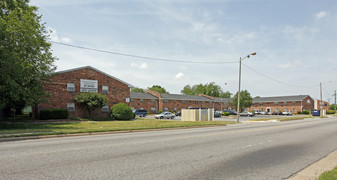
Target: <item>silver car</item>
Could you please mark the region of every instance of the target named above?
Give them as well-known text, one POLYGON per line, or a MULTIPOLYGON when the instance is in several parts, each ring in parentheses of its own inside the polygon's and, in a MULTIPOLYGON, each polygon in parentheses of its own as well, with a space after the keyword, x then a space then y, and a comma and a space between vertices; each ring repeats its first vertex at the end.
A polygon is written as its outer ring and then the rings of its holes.
POLYGON ((163 112, 163 113, 155 115, 154 117, 157 119, 165 119, 163 118, 168 119, 174 119, 175 117, 175 115, 170 112, 163 112))

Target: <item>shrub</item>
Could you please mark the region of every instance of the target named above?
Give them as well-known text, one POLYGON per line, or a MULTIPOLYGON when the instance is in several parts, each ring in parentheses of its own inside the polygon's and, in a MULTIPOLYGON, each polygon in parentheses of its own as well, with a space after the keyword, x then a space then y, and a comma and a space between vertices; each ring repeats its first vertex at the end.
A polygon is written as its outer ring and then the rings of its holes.
POLYGON ((306 110, 302 112, 302 114, 306 114, 306 115, 310 114, 310 112, 306 110))
POLYGON ((223 116, 229 116, 230 114, 230 112, 225 112, 224 111, 223 116))
POLYGON ((327 109, 326 114, 335 114, 336 113, 335 110, 328 110, 327 109))
POLYGON ((101 108, 108 103, 108 98, 104 95, 96 93, 90 92, 84 92, 75 96, 75 101, 79 103, 81 106, 85 107, 85 108, 88 112, 89 117, 92 118, 92 116, 91 116, 93 111, 98 108, 101 108))
POLYGON ((158 114, 160 114, 164 111, 162 110, 160 110, 159 109, 158 114))
POLYGON ((68 110, 66 109, 43 109, 45 110, 40 110, 40 119, 44 120, 51 119, 67 119, 69 114, 68 110))
POLYGON ((119 103, 115 105, 111 108, 111 113, 113 118, 116 120, 130 120, 134 118, 135 116, 135 115, 132 111, 132 110, 127 104, 123 103, 119 103))
POLYGON ((297 114, 302 114, 302 112, 300 111, 298 111, 297 114))

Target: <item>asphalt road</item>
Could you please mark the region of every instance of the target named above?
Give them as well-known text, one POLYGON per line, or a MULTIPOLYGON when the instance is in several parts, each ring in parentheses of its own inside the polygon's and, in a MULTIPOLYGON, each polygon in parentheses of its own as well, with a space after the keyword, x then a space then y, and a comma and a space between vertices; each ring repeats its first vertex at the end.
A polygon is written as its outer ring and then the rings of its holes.
POLYGON ((286 122, 252 123, 223 127, 215 127, 172 130, 117 134, 59 138, 6 142, 0 143, 0 171, 1 179, 260 179, 282 179, 288 177, 318 160, 337 149, 337 118, 314 119, 286 122))

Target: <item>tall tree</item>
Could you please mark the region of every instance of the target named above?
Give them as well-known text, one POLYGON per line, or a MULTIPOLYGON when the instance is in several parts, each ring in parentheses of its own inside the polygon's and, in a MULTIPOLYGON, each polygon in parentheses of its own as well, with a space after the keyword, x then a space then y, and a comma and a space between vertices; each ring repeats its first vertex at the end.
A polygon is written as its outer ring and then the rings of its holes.
POLYGON ((161 93, 167 93, 167 94, 170 92, 166 91, 167 90, 159 85, 154 85, 151 87, 147 89, 161 93))
MULTIPOLYGON (((240 97, 240 111, 245 108, 247 108, 251 106, 252 104, 253 99, 250 94, 247 90, 243 90, 242 92, 241 90, 240 97)), ((236 108, 238 104, 238 93, 236 93, 233 99, 233 104, 236 108)))
POLYGON ((202 83, 194 85, 192 87, 189 85, 184 86, 184 88, 180 92, 186 95, 195 95, 204 94, 209 96, 218 97, 230 98, 232 94, 229 91, 225 92, 222 91, 221 87, 213 82, 209 82, 211 83, 201 84, 202 83))
POLYGON ((131 92, 139 92, 144 93, 145 92, 144 89, 140 88, 133 88, 132 87, 131 92))
POLYGON ((20 103, 24 102, 30 105, 35 105, 43 101, 46 94, 42 87, 44 82, 47 80, 49 75, 53 72, 55 68, 53 64, 56 58, 52 56, 50 49, 51 48, 51 44, 47 42, 48 34, 44 24, 41 24, 41 17, 37 13, 37 7, 28 5, 29 0, 1 0, 0 3, 0 82, 0 109, 6 107, 15 107, 19 101, 20 103))
POLYGON ((193 90, 192 89, 190 85, 188 85, 184 86, 184 87, 181 91, 182 94, 189 95, 195 95, 193 90))

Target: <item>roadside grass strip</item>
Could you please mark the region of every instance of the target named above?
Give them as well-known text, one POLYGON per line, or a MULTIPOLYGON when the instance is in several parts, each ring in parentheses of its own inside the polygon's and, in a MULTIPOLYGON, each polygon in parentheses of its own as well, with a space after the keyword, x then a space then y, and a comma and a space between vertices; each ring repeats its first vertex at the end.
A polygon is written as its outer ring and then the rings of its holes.
POLYGON ((337 180, 337 167, 334 167, 336 168, 330 171, 325 172, 322 174, 320 176, 318 180, 337 180))
POLYGON ((33 136, 65 134, 82 133, 104 132, 115 131, 129 131, 136 130, 153 129, 170 128, 189 127, 212 126, 225 126, 236 122, 224 121, 198 121, 194 122, 186 121, 164 120, 142 119, 137 119, 132 121, 86 121, 72 122, 50 123, 38 123, 24 122, 18 123, 0 124, 0 138, 11 137, 33 136))
POLYGON ((274 120, 281 121, 286 121, 299 120, 303 120, 307 118, 311 118, 306 116, 305 117, 301 116, 302 117, 280 117, 270 118, 254 119, 248 120, 251 121, 270 121, 274 120))

